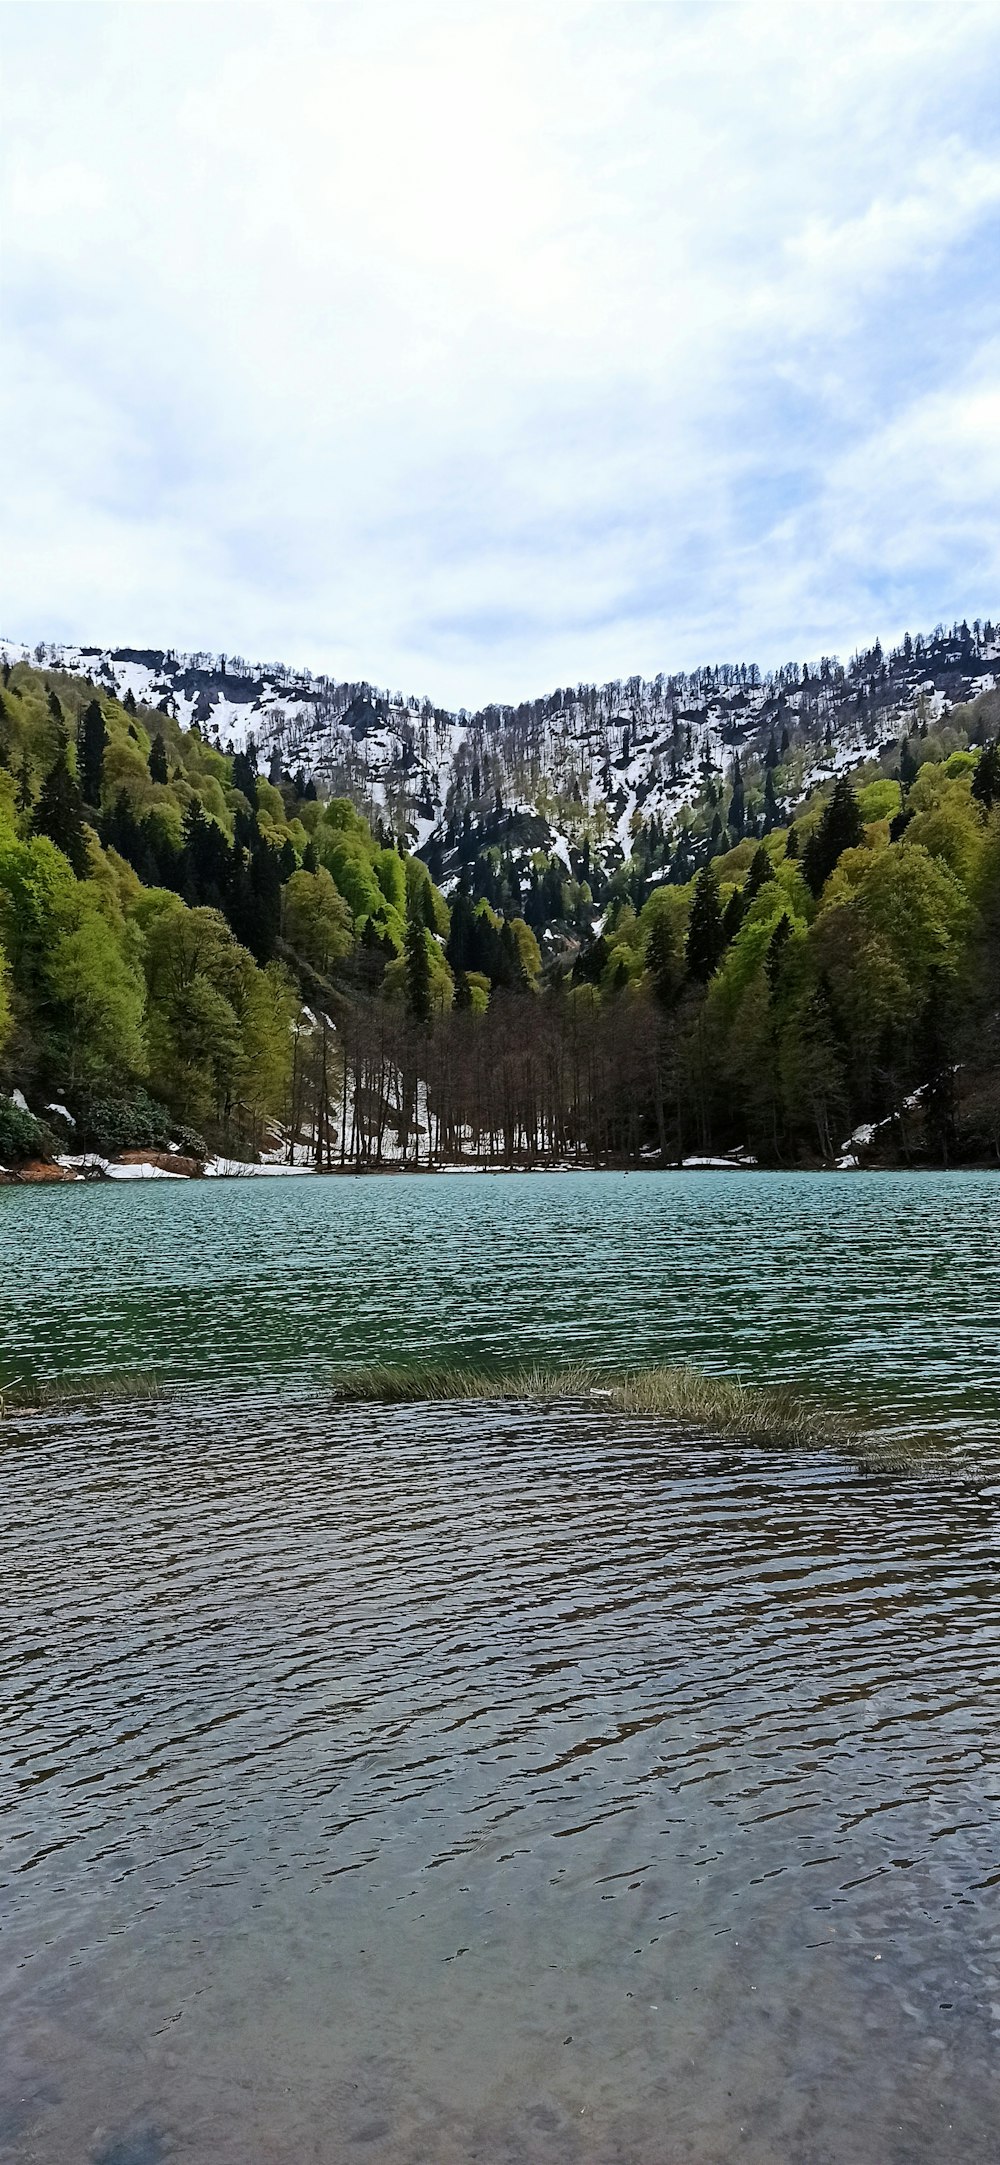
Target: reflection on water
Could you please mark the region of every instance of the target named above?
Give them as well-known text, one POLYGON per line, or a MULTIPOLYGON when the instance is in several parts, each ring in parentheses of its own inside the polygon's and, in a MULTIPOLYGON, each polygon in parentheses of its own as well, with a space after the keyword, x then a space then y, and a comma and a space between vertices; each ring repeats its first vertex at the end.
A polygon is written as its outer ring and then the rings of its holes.
POLYGON ((266 1393, 45 1420, 3 1435, 4 1524, 0 1646, 5 1736, 0 1827, 0 2155, 50 2165, 272 2165, 348 2159, 721 2165, 984 2165, 996 2159, 998 1742, 996 1494, 962 1478, 878 1480, 834 1459, 689 1449, 576 1409, 456 1408, 339 1411, 266 1393))
POLYGON ((136 1185, 54 1191, 0 1190, 0 1377, 157 1366, 170 1378, 299 1379, 333 1362, 429 1355, 628 1362, 685 1360, 755 1380, 783 1379, 873 1413, 880 1425, 950 1428, 961 1442, 996 1435, 1000 1372, 1000 1181, 992 1174, 746 1175, 722 1173, 422 1177, 136 1185))

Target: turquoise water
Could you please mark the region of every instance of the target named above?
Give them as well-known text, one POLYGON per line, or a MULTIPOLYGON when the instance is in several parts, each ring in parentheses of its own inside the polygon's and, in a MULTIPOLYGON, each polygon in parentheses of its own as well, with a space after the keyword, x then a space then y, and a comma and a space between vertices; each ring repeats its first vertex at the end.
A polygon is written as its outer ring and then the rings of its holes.
POLYGON ((1000 1180, 980 1173, 852 1176, 694 1173, 296 1180, 0 1192, 0 1375, 28 1377, 154 1367, 170 1379, 231 1384, 323 1377, 336 1362, 430 1356, 692 1362, 759 1381, 779 1377, 897 1427, 948 1425, 958 1443, 994 1435, 1000 1398, 1000 1180))
POLYGON ((3 1369, 39 1377, 154 1364, 184 1387, 176 1398, 0 1424, 0 2153, 10 2165, 469 2165, 997 2165, 1000 1699, 995 1185, 975 1175, 825 1179, 708 1175, 315 1182, 0 1194, 3 1369), (894 1429, 933 1426, 950 1444, 933 1473, 874 1474, 834 1454, 721 1448, 575 1406, 334 1407, 318 1384, 336 1361, 426 1353, 692 1359, 749 1375, 792 1377, 894 1429))

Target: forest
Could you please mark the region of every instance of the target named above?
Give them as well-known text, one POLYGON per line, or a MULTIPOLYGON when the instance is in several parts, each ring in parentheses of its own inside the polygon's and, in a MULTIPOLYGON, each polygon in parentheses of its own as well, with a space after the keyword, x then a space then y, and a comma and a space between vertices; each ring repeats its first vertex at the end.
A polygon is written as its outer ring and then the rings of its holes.
POLYGON ((0 692, 0 1165, 74 1149, 177 1148, 196 1161, 215 1148, 246 1159, 280 1151, 329 1170, 456 1161, 673 1164, 687 1156, 741 1152, 769 1164, 829 1165, 845 1154, 892 1163, 1000 1162, 1000 698, 992 691, 930 719, 799 796, 789 748, 775 735, 699 776, 697 796, 673 831, 636 815, 630 858, 593 892, 584 817, 576 864, 537 848, 496 792, 464 813, 422 859, 379 817, 371 824, 347 797, 325 798, 275 750, 264 775, 253 746, 225 751, 191 727, 77 676, 7 662, 0 692))

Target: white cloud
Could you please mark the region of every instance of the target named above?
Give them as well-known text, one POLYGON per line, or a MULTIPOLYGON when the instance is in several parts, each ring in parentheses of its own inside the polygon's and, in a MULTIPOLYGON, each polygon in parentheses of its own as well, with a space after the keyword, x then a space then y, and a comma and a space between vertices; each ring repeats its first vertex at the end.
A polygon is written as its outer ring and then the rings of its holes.
POLYGON ((368 7, 8 8, 5 505, 10 529, 4 629, 274 653, 471 703, 594 673, 667 667, 739 651, 766 660, 875 633, 888 602, 920 620, 997 607, 987 455, 996 362, 1000 135, 988 88, 1000 56, 1000 26, 991 7, 556 6, 543 11, 383 5, 368 7), (954 516, 940 471, 961 476, 954 516))

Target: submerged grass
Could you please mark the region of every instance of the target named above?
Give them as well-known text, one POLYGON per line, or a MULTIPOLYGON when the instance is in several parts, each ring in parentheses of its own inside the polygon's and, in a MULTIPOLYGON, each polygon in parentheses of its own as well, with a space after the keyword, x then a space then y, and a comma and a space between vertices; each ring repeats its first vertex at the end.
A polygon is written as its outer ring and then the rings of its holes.
POLYGON ((342 1371, 334 1377, 334 1396, 342 1401, 396 1404, 464 1400, 597 1401, 622 1414, 663 1420, 710 1434, 720 1439, 807 1447, 846 1447, 856 1440, 837 1415, 810 1406, 782 1387, 751 1387, 731 1378, 711 1376, 686 1366, 659 1366, 610 1373, 582 1364, 559 1369, 523 1364, 501 1372, 460 1365, 408 1363, 395 1366, 378 1364, 342 1371))
POLYGON ((16 1383, 0 1387, 0 1417, 75 1408, 111 1402, 140 1402, 157 1400, 165 1396, 165 1387, 155 1372, 115 1372, 29 1383, 16 1383))

